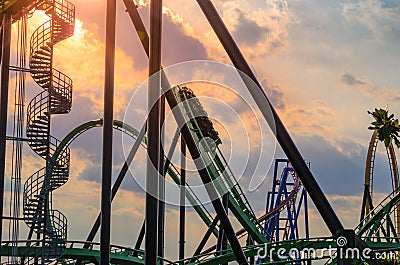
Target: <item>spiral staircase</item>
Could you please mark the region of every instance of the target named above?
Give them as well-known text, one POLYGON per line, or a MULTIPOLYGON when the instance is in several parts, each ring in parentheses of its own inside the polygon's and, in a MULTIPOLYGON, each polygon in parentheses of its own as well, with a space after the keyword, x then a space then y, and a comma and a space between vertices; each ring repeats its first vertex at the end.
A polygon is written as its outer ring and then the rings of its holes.
POLYGON ((69 113, 72 102, 72 80, 61 72, 53 68, 53 48, 55 44, 72 36, 74 31, 75 17, 75 8, 73 4, 64 0, 38 0, 36 10, 43 10, 51 19, 35 30, 31 38, 29 63, 32 78, 44 90, 33 98, 27 108, 27 120, 26 133, 29 145, 33 151, 46 160, 46 166, 29 177, 24 186, 23 201, 23 211, 26 224, 31 228, 31 232, 35 232, 41 240, 41 254, 34 258, 26 259, 24 264, 47 264, 62 255, 66 249, 67 221, 66 217, 59 211, 52 209, 52 191, 60 187, 68 181, 70 161, 70 152, 68 147, 58 148, 60 141, 50 135, 50 127, 51 115, 69 113))

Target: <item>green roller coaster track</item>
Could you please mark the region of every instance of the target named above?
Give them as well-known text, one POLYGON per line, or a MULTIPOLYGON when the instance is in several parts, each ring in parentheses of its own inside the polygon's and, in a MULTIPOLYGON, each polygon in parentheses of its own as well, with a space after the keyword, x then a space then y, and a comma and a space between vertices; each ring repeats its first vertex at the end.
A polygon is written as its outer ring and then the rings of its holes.
MULTIPOLYGON (((236 188, 234 183, 230 183, 233 188, 231 193, 235 195, 230 196, 230 208, 234 214, 246 229, 262 243, 266 242, 265 238, 249 217, 249 213, 253 212, 247 207, 248 203, 244 203, 240 194, 236 188)), ((103 126, 103 120, 100 119, 87 122, 73 129, 60 143, 54 153, 53 159, 57 159, 63 149, 81 134, 93 128, 103 126)), ((191 190, 189 185, 187 185, 186 197, 202 220, 209 227, 212 221, 212 217, 205 207, 199 203, 198 199, 192 190, 191 190)), ((22 256, 36 256, 40 251, 35 245, 36 241, 32 241, 22 241, 27 244, 24 246, 18 247, 18 253, 22 256)), ((114 128, 123 132, 131 137, 136 139, 139 133, 136 129, 129 125, 117 120, 113 122, 114 128)), ((81 253, 80 256, 86 259, 88 253, 97 253, 94 249, 88 252, 74 248, 72 243, 72 248, 69 248, 63 256, 65 258, 70 258, 72 254, 69 253, 81 253)), ((175 183, 179 185, 180 181, 179 173, 174 166, 170 166, 167 171, 175 183)), ((224 167, 220 159, 217 155, 215 161, 221 172, 224 167)), ((11 247, 6 243, 2 251, 4 255, 8 255, 11 247)), ((134 264, 140 260, 139 255, 131 259, 125 258, 134 264)), ((217 169, 211 168, 215 180, 219 175, 217 169)), ((215 227, 213 231, 214 236, 218 236, 218 231, 215 227)), ((146 138, 144 138, 142 145, 145 146, 146 142, 146 138)), ((95 246, 95 243, 91 243, 90 246, 95 246)), ((226 191, 226 187, 221 189, 226 191)), ((223 174, 227 174, 225 170, 223 174)), ((252 216, 254 221, 255 216, 252 216)), ((137 250, 138 254, 141 251, 137 250)), ((230 176, 224 176, 227 178, 230 176)))
MULTIPOLYGON (((234 188, 230 194, 230 201, 232 213, 241 223, 249 234, 257 236, 260 235, 261 240, 254 245, 243 248, 244 252, 247 257, 256 257, 260 249, 283 248, 287 250, 294 248, 301 250, 305 248, 312 248, 318 250, 330 247, 336 247, 336 242, 334 238, 330 237, 277 242, 267 242, 262 235, 263 234, 244 211, 249 211, 242 199, 238 190, 234 188)), ((376 231, 383 225, 386 215, 391 213, 400 201, 400 194, 395 191, 374 209, 366 219, 357 226, 356 231, 357 235, 361 236, 371 249, 377 251, 400 250, 400 243, 397 238, 390 239, 386 238, 380 238, 376 236, 376 231)), ((93 263, 98 264, 100 255, 99 248, 99 243, 80 241, 67 241, 67 248, 63 256, 57 260, 58 264, 73 264, 75 259, 79 259, 84 261, 83 263, 93 263), (90 245, 88 249, 82 247, 86 244, 90 245)), ((234 261, 235 257, 234 253, 229 249, 223 254, 216 252, 209 253, 181 261, 174 262, 164 259, 158 259, 165 264, 199 264, 219 264, 234 261)), ((126 247, 116 246, 112 246, 111 251, 111 264, 144 264, 143 256, 143 250, 138 250, 126 247)), ((2 256, 15 255, 15 247, 17 250, 17 255, 24 257, 33 257, 41 253, 39 242, 35 240, 26 240, 24 241, 19 241, 17 247, 13 246, 12 242, 4 242, 1 253, 2 256)), ((54 159, 58 156, 64 147, 68 145, 81 134, 92 128, 100 127, 104 124, 102 118, 84 123, 71 131, 61 142, 54 154, 54 159)), ((198 203, 198 199, 195 194, 187 184, 186 197, 207 227, 212 223, 212 217, 205 207, 198 203)), ((114 123, 114 128, 136 139, 139 134, 137 130, 131 126, 122 122, 116 120, 114 123)), ((171 165, 168 169, 168 173, 176 184, 180 184, 179 172, 171 165)), ((294 262, 285 260, 279 261, 275 260, 273 261, 265 261, 259 264, 288 264, 294 262)), ((215 162, 221 167, 223 167, 220 157, 216 156, 215 162)), ((219 175, 216 169, 211 168, 210 171, 214 173, 214 179, 219 175)), ((330 258, 327 256, 313 258, 315 259, 325 259, 330 258)), ((213 232, 215 236, 219 235, 216 227, 213 232)), ((142 144, 144 148, 146 144, 146 138, 144 138, 142 144)))

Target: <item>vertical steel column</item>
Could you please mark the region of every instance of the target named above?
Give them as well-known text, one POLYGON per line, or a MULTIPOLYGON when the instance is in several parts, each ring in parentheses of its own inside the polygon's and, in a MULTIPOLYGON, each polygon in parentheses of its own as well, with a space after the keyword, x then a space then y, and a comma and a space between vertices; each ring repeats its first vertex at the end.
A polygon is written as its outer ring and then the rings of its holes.
POLYGON ((277 139, 285 153, 293 165, 303 184, 306 188, 325 223, 332 234, 335 234, 339 231, 343 230, 344 228, 323 192, 319 186, 296 146, 290 136, 276 112, 265 94, 251 69, 222 20, 217 11, 210 0, 197 0, 198 3, 220 41, 227 53, 236 68, 248 76, 259 87, 255 88, 241 73, 242 78, 254 100, 271 128, 276 128, 276 135, 277 139), (273 115, 273 119, 269 116, 270 112, 271 109, 273 115))
POLYGON ((145 219, 146 223, 145 234, 145 265, 157 265, 158 239, 158 213, 159 203, 158 198, 160 174, 159 175, 160 145, 160 106, 161 78, 156 73, 160 71, 161 67, 161 43, 162 21, 162 0, 152 0, 150 7, 150 38, 149 61, 149 77, 156 75, 149 79, 148 100, 148 108, 149 113, 148 118, 148 138, 146 180, 146 215, 145 219))
POLYGON ((185 255, 185 214, 186 206, 185 208, 186 188, 186 146, 183 135, 182 137, 181 135, 181 169, 180 173, 181 177, 180 196, 180 219, 179 246, 179 260, 183 260, 185 255))
POLYGON ((11 35, 12 17, 10 13, 6 12, 3 17, 2 28, 3 33, 2 36, 1 79, 0 98, 0 259, 1 257, 2 229, 3 225, 3 209, 4 193, 5 171, 6 145, 7 119, 8 101, 9 79, 10 50, 11 35))
POLYGON ((100 265, 109 265, 110 257, 110 236, 111 214, 111 189, 112 167, 113 122, 114 85, 115 46, 116 14, 116 0, 107 0, 106 21, 106 37, 105 70, 104 105, 104 115, 103 138, 102 181, 101 210, 100 261, 100 265))
MULTIPOLYGON (((163 147, 164 137, 165 132, 163 127, 164 123, 165 115, 165 97, 163 94, 160 98, 160 141, 159 162, 158 169, 160 174, 159 191, 158 227, 158 256, 164 258, 164 243, 165 233, 164 231, 165 227, 164 222, 165 224, 165 182, 166 168, 164 171, 164 151, 163 147)), ((163 261, 161 260, 159 265, 163 265, 163 261)))

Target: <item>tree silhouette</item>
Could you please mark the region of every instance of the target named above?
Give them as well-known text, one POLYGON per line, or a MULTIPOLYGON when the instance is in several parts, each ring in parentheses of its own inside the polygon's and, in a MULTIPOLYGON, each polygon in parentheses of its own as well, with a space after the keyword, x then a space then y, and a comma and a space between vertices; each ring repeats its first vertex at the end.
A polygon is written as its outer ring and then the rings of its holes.
POLYGON ((377 131, 379 140, 384 142, 386 147, 389 147, 394 140, 395 145, 400 149, 400 140, 398 139, 400 130, 400 128, 398 119, 394 119, 394 114, 389 115, 388 110, 382 109, 376 109, 376 107, 374 112, 367 111, 374 117, 375 121, 370 124, 373 126, 368 127, 368 129, 377 131))

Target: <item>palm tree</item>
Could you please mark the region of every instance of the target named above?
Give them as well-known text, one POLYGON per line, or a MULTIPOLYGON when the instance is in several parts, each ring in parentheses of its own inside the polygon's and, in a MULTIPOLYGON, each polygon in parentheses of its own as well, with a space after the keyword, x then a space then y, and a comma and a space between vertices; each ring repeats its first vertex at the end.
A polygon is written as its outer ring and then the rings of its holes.
MULTIPOLYGON (((375 121, 370 124, 372 125, 368 129, 377 131, 379 140, 384 142, 387 148, 391 146, 393 141, 397 147, 400 148, 400 142, 398 138, 399 136, 400 128, 398 119, 394 119, 394 114, 389 115, 387 109, 375 109, 374 113, 369 111, 367 112, 374 117, 375 121)), ((400 263, 399 259, 387 259, 385 260, 380 260, 379 263, 383 265, 399 265, 400 263)))
POLYGON ((376 109, 376 107, 374 112, 367 111, 374 117, 375 121, 370 124, 372 125, 368 129, 372 130, 376 130, 378 133, 378 137, 380 141, 384 141, 386 147, 390 147, 393 141, 398 148, 400 148, 400 140, 398 139, 400 130, 399 122, 398 119, 394 119, 394 114, 389 115, 387 109, 376 109))

